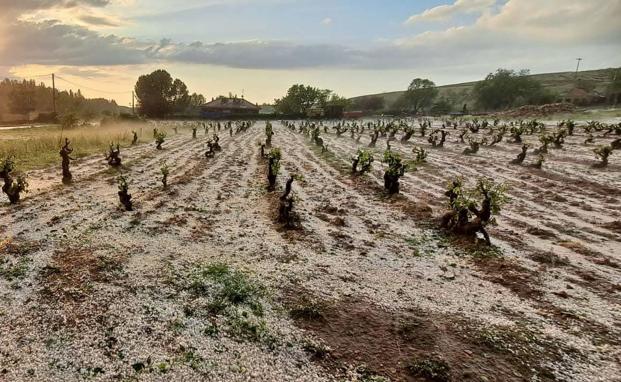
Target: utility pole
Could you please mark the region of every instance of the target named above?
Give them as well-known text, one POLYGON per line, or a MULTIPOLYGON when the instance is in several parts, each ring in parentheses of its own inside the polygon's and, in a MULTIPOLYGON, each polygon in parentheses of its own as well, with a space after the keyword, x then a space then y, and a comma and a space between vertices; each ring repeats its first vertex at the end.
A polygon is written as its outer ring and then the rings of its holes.
POLYGON ((56 99, 55 80, 55 75, 56 74, 52 73, 52 86, 53 90, 52 94, 53 102, 53 112, 55 116, 56 114, 56 99))
POLYGON ((136 115, 135 114, 135 93, 136 92, 132 91, 132 114, 136 115))
POLYGON ((576 61, 577 59, 577 64, 575 76, 577 77, 578 75, 578 73, 581 61, 584 59, 581 58, 577 58, 576 61))

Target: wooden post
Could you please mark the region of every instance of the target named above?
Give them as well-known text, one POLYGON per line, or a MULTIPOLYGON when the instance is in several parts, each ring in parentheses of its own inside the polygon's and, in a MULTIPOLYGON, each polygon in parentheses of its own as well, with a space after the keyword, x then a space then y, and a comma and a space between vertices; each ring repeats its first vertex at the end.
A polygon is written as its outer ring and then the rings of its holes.
POLYGON ((55 116, 56 114, 56 99, 55 80, 55 75, 56 74, 52 73, 52 86, 53 90, 52 94, 53 102, 53 112, 55 116))

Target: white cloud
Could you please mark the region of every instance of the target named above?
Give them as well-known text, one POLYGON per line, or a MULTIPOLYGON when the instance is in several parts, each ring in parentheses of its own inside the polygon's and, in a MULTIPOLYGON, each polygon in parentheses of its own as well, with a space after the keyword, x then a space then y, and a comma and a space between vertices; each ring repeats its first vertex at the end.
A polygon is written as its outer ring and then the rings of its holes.
POLYGON ((406 24, 414 24, 423 21, 442 21, 447 20, 456 15, 462 13, 481 13, 489 9, 496 4, 496 0, 456 0, 452 5, 441 5, 426 10, 422 13, 410 16, 406 22, 406 24))
MULTIPOLYGON (((89 66, 130 65, 168 63, 205 64, 231 68, 254 69, 294 69, 327 68, 387 70, 391 69, 432 70, 439 71, 462 70, 467 67, 486 72, 502 66, 514 68, 526 67, 537 71, 562 68, 577 57, 585 57, 585 63, 592 62, 593 67, 621 65, 621 24, 617 22, 621 17, 621 2, 617 0, 602 0, 595 2, 576 0, 509 0, 496 10, 483 13, 473 24, 439 31, 427 32, 393 41, 385 41, 366 49, 354 48, 333 43, 304 44, 288 41, 248 41, 207 44, 202 42, 186 44, 164 39, 158 42, 102 34, 86 26, 64 24, 56 21, 33 22, 25 20, 0 23, 0 54, 4 65, 40 64, 45 65, 89 66)), ((470 10, 476 4, 483 6, 484 0, 469 1, 470 10)))
POLYGON ((332 24, 333 23, 333 19, 329 17, 325 17, 327 18, 324 18, 321 22, 322 25, 328 26, 332 24))

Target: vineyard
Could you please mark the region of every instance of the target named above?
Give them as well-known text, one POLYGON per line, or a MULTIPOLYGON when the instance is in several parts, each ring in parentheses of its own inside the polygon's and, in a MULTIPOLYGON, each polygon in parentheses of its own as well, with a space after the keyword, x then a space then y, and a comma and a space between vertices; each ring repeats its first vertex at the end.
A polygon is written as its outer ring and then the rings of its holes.
POLYGON ((26 171, 10 153, 0 158, 0 339, 0 381, 37 380, 391 381, 610 381, 621 371, 621 123, 589 121, 386 119, 357 121, 207 122, 153 122, 118 132, 108 141, 97 132, 98 145, 105 141, 105 153, 75 156, 82 138, 72 131, 66 140, 48 139, 54 147, 57 165, 26 171))

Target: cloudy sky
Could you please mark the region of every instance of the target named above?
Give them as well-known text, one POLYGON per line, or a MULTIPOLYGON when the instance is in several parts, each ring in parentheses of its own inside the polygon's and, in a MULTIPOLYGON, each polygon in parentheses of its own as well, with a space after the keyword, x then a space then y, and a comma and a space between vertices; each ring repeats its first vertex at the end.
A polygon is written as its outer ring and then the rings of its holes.
POLYGON ((59 88, 81 88, 86 96, 114 98, 121 104, 129 104, 134 83, 139 75, 161 67, 185 81, 190 89, 210 97, 229 93, 242 94, 254 102, 269 102, 283 94, 291 84, 302 83, 332 89, 344 96, 350 96, 403 89, 414 77, 427 77, 440 84, 477 80, 499 67, 516 69, 529 68, 533 73, 574 70, 577 56, 584 58, 582 69, 596 69, 621 65, 621 0, 184 0, 0 0, 0 76, 33 78, 50 82, 44 74, 57 73, 59 88))

